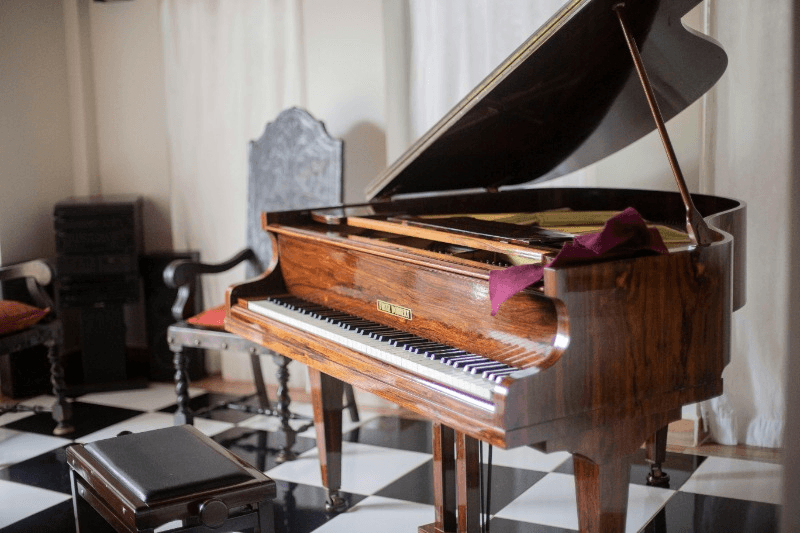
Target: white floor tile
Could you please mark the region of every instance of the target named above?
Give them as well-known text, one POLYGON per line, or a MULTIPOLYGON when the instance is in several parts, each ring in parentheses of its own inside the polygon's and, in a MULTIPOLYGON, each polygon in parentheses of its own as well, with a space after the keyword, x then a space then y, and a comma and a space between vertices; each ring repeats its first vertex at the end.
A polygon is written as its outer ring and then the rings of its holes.
POLYGON ((776 504, 782 504, 782 465, 729 458, 717 457, 707 457, 700 466, 680 489, 681 492, 686 492, 776 504))
MULTIPOLYGON (((502 449, 494 446, 492 453, 492 464, 501 466, 533 470, 544 472, 551 472, 561 465, 565 461, 571 459, 571 454, 567 452, 558 452, 547 454, 526 446, 510 449, 502 449)), ((484 461, 488 461, 488 445, 483 442, 484 454, 484 461)))
POLYGON ((70 499, 70 495, 13 482, 0 480, 0 528, 9 526, 16 522, 50 507, 70 499))
MULTIPOLYGON (((173 426, 173 415, 168 413, 153 412, 155 413, 144 413, 85 436, 76 441, 86 443, 117 436, 121 431, 129 431, 136 433, 173 426)), ((233 427, 231 423, 201 418, 195 418, 195 427, 206 435, 212 436, 233 427)))
MULTIPOLYGON (((49 395, 43 395, 17 402, 18 403, 28 406, 52 407, 54 401, 54 397, 49 395)), ((15 413, 6 413, 0 416, 0 426, 6 425, 26 417, 33 415, 35 413, 29 412, 17 412, 15 413)))
MULTIPOLYGON (((368 495, 374 493, 393 481, 432 458, 427 454, 356 443, 344 442, 343 446, 342 465, 342 491, 368 495)), ((266 472, 271 478, 322 487, 317 447, 302 454, 294 461, 284 463, 266 472)))
POLYGON ((328 533, 340 532, 355 533, 373 533, 377 531, 384 533, 406 533, 416 531, 419 526, 431 523, 435 520, 435 512, 433 506, 375 496, 371 496, 363 500, 346 512, 327 522, 313 532, 328 533))
MULTIPOLYGON (((496 513, 495 516, 514 520, 524 521, 564 528, 578 530, 577 506, 574 476, 557 473, 550 473, 503 509, 496 513)), ((626 524, 626 533, 636 533, 652 518, 674 493, 674 491, 639 485, 629 485, 628 512, 626 524)))
MULTIPOLYGON (((155 411, 177 403, 177 398, 174 385, 167 383, 150 383, 146 389, 138 389, 86 394, 77 398, 77 401, 145 411, 155 411)), ((193 397, 204 393, 203 389, 189 387, 189 396, 193 397)))
POLYGON ((47 435, 43 435, 0 428, 0 468, 24 461, 73 442, 70 440, 47 435))

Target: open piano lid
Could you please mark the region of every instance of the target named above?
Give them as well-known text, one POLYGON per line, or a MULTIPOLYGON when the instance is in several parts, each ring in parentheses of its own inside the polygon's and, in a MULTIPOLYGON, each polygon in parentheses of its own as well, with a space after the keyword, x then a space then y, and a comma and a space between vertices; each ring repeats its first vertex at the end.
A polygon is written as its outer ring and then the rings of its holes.
MULTIPOLYGON (((552 179, 586 166, 620 150, 656 128, 613 7, 619 0, 571 0, 405 153, 367 187, 367 198, 376 199, 402 194, 498 187, 552 179)), ((680 19, 701 0, 626 0, 625 17, 637 43, 664 120, 672 118, 709 90, 724 72, 728 61, 725 53, 715 42, 684 27, 680 19)))

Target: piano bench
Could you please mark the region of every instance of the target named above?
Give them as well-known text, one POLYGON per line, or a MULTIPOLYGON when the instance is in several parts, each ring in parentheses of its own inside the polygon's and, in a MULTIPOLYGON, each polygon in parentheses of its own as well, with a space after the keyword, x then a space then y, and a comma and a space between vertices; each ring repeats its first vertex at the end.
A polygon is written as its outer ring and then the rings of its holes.
MULTIPOLYGON (((130 433, 87 444, 75 444, 68 447, 66 453, 70 473, 76 530, 81 533, 81 519, 90 511, 79 499, 83 499, 118 532, 152 532, 166 524, 173 526, 168 532, 196 533, 209 531, 222 532, 250 530, 256 533, 266 533, 274 530, 272 502, 276 494, 275 482, 191 426, 183 425, 139 433, 130 433)), ((87 521, 83 531, 93 529, 87 521)))

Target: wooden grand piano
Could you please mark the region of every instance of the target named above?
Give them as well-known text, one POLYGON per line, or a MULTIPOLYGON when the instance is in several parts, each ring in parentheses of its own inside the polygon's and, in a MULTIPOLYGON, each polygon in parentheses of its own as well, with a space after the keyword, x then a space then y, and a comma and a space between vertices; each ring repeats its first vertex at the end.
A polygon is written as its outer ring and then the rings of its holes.
POLYGON ((341 383, 345 381, 432 419, 434 425, 435 521, 420 531, 477 531, 480 518, 477 489, 479 440, 504 448, 531 445, 546 452, 566 449, 574 455, 580 531, 624 532, 630 455, 681 416, 681 406, 722 394, 722 372, 729 359, 731 313, 744 304, 745 204, 732 199, 688 193, 663 123, 705 93, 723 73, 727 57, 716 44, 684 28, 679 20, 698 0, 573 0, 566 5, 369 187, 369 204, 263 214, 263 223, 273 242, 272 262, 262 276, 228 289, 226 329, 309 366, 324 484, 335 507, 341 474, 341 383), (489 273, 517 264, 548 263, 587 220, 632 207, 666 236, 669 253, 657 255, 631 251, 594 262, 544 269, 544 281, 515 294, 491 315, 489 273), (533 188, 523 185, 556 177, 593 162, 654 130, 660 130, 677 185, 677 192, 588 188, 533 188))

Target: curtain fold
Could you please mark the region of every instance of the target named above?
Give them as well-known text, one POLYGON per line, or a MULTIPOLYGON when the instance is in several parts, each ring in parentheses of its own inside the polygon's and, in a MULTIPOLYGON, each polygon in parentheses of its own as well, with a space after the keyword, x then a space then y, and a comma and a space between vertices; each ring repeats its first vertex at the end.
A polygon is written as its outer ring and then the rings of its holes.
POLYGON ((788 354, 787 333, 789 265, 787 261, 790 230, 789 209, 792 146, 791 138, 792 74, 790 49, 792 40, 791 11, 794 0, 776 0, 768 4, 755 0, 739 0, 732 2, 713 0, 710 4, 715 38, 727 52, 729 60, 728 70, 714 89, 709 163, 714 170, 714 194, 736 198, 747 202, 747 304, 733 315, 731 361, 723 374, 725 383, 723 396, 702 405, 702 413, 715 441, 725 444, 743 444, 765 447, 782 447, 785 415, 784 378, 788 354))

